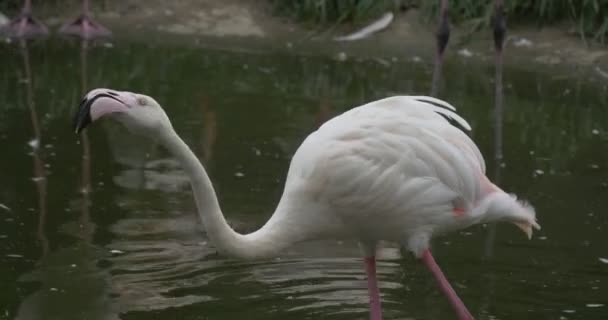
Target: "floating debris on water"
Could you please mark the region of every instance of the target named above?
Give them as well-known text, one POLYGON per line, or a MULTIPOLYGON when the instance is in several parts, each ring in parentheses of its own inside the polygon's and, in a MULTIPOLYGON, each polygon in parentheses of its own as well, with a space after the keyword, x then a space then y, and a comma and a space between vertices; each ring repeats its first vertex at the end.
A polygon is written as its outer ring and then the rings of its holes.
POLYGON ((11 209, 7 206, 3 204, 0 203, 0 209, 3 209, 7 211, 11 211, 11 209))
POLYGON ((347 60, 347 54, 344 52, 340 52, 336 54, 335 57, 336 60, 342 62, 347 60))
POLYGON ((600 258, 602 257, 598 258, 600 262, 607 264, 608 264, 608 258, 600 258))
POLYGON ((608 72, 606 72, 603 70, 598 66, 596 66, 595 69, 596 72, 601 76, 605 78, 608 78, 608 72))
POLYGON ((525 38, 521 38, 519 39, 512 44, 517 47, 531 47, 533 44, 533 42, 525 38))
POLYGON ((592 308, 597 308, 605 306, 603 305, 605 304, 595 303, 590 303, 585 305, 587 306, 585 307, 592 308))
POLYGON ((9 23, 10 21, 10 20, 7 16, 0 12, 0 26, 3 26, 9 23))
POLYGON ((464 57, 468 58, 473 56, 473 53, 469 50, 466 48, 464 48, 460 50, 459 49, 458 54, 464 57))
POLYGON ((244 177, 244 173, 240 172, 236 172, 235 171, 234 176, 241 178, 239 177, 244 177))
POLYGON ((28 144, 29 146, 34 149, 38 149, 40 143, 38 139, 33 139, 28 142, 28 144))
POLYGON ((600 130, 594 129, 592 131, 593 136, 594 135, 599 135, 600 132, 598 131, 600 130))
POLYGON ((115 249, 113 249, 109 251, 111 252, 109 253, 117 255, 120 254, 124 254, 124 251, 119 250, 115 249))
POLYGON ((25 256, 18 254, 7 254, 6 257, 13 258, 22 258, 25 256))
POLYGON ((373 58, 373 60, 377 62, 379 64, 386 67, 390 66, 390 62, 384 59, 380 58, 373 58))

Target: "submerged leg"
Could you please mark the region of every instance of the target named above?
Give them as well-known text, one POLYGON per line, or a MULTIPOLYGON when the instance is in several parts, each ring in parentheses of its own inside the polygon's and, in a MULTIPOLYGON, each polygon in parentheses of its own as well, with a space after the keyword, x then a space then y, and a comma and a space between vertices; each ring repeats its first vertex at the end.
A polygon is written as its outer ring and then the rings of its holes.
POLYGON ((439 83, 441 76, 443 58, 443 54, 449 40, 450 33, 450 29, 448 15, 448 0, 441 0, 439 15, 439 26, 436 34, 437 46, 434 69, 432 78, 431 91, 431 96, 436 97, 438 93, 439 89, 439 83))
POLYGON ((83 4, 82 11, 81 15, 76 18, 72 21, 64 24, 59 30, 59 32, 64 34, 77 36, 85 39, 89 39, 101 37, 107 37, 111 36, 111 32, 106 28, 92 19, 90 13, 89 4, 88 0, 83 0, 83 4))
POLYGON ((468 310, 462 301, 458 296, 435 261, 430 251, 431 250, 426 249, 423 253, 421 258, 424 263, 433 274, 438 283, 439 287, 446 296, 456 313, 459 320, 470 320, 475 319, 468 310))
POLYGON ((370 320, 382 320, 382 314, 380 297, 377 279, 376 270, 376 261, 375 256, 367 256, 364 258, 368 284, 369 297, 370 309, 370 320))
POLYGON ((495 0, 495 9, 493 33, 496 55, 495 92, 496 113, 502 112, 503 108, 503 49, 506 32, 506 23, 503 0, 495 0))
MULTIPOLYGON (((495 164, 494 181, 499 184, 501 177, 501 165, 503 157, 503 121, 504 105, 503 82, 503 50, 506 31, 506 23, 503 0, 495 0, 493 30, 493 35, 496 53, 495 58, 495 126, 494 149, 495 149, 494 158, 495 164)), ((484 249, 486 258, 492 256, 494 240, 496 236, 496 224, 490 224, 484 249)))
POLYGON ((34 17, 31 12, 31 0, 25 0, 23 8, 20 14, 12 20, 4 27, 0 29, 0 34, 3 34, 11 38, 24 38, 26 39, 48 35, 48 28, 41 22, 34 17))

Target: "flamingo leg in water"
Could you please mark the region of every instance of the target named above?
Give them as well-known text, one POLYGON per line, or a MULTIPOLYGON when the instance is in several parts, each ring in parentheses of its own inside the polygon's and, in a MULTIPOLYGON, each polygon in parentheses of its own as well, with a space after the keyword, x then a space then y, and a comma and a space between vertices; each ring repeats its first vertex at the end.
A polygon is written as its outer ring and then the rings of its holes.
POLYGON ((370 320, 382 320, 382 314, 380 297, 377 278, 376 273, 376 261, 375 256, 370 256, 364 258, 368 284, 369 297, 370 305, 370 320))
POLYGON ((436 97, 439 91, 439 84, 441 76, 442 67, 443 59, 443 55, 446 47, 449 40, 450 33, 450 29, 448 15, 448 0, 440 0, 439 25, 436 35, 437 49, 432 79, 431 88, 431 96, 436 97))
POLYGON ((91 39, 101 37, 107 37, 111 36, 111 32, 106 28, 102 25, 93 20, 90 14, 89 4, 89 0, 83 0, 82 14, 72 21, 65 24, 60 28, 59 32, 64 34, 77 36, 86 39, 91 39))
POLYGON ((503 107, 503 101, 502 82, 503 74, 502 70, 503 64, 503 49, 506 32, 506 23, 503 0, 496 0, 495 5, 494 28, 493 32, 496 55, 496 73, 495 86, 496 106, 497 112, 502 111, 503 107))
POLYGON ((437 281, 439 286, 442 291, 447 297, 450 303, 456 312, 459 320, 470 320, 475 319, 468 310, 462 301, 458 296, 435 261, 430 251, 428 249, 423 252, 423 254, 421 258, 424 263, 429 269, 433 274, 437 281))

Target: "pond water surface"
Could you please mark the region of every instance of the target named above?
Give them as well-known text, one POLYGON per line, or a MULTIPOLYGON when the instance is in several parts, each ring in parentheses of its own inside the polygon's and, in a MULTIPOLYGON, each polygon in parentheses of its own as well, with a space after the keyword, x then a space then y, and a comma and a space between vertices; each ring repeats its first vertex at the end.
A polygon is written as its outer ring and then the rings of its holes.
MULTIPOLYGON (((290 249, 275 259, 252 262, 236 261, 217 255, 199 224, 185 174, 165 150, 110 123, 97 124, 82 141, 72 132, 71 119, 82 93, 97 86, 149 93, 164 106, 176 129, 206 165, 230 224, 243 233, 254 230, 265 222, 280 196, 290 158, 303 139, 325 119, 362 103, 393 94, 428 94, 432 65, 409 62, 409 58, 339 62, 326 57, 244 53, 170 45, 164 46, 119 42, 82 51, 80 44, 52 39, 22 48, 16 43, 0 46, 0 147, 0 319, 367 319, 368 304, 364 270, 356 243, 332 241, 303 243, 290 249)), ((511 225, 477 226, 433 240, 435 256, 477 319, 608 319, 608 110, 606 85, 536 73, 523 69, 505 69, 505 112, 502 116, 502 136, 495 129, 493 68, 467 60, 448 62, 441 97, 453 103, 473 127, 472 135, 487 160, 490 177, 535 205, 542 229, 529 241, 511 225), (502 151, 503 159, 495 162, 495 153, 502 151)), ((408 253, 402 254, 396 245, 387 244, 380 255, 379 276, 386 319, 455 319, 452 312, 427 270, 408 253)))

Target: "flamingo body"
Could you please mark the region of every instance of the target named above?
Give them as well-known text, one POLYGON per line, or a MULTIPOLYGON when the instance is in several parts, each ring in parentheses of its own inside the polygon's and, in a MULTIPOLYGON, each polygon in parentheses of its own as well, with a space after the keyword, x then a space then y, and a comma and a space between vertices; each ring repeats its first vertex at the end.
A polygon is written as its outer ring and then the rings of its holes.
MULTIPOLYGON (((308 214, 305 218, 319 221, 311 224, 322 234, 344 235, 366 242, 384 240, 408 243, 408 248, 419 256, 426 247, 433 234, 466 227, 481 220, 477 206, 485 196, 498 189, 485 176, 485 165, 482 155, 471 139, 462 131, 448 122, 445 117, 451 118, 464 128, 471 128, 466 121, 453 112, 453 107, 440 100, 427 97, 398 96, 380 100, 353 109, 323 124, 318 130, 307 137, 293 157, 286 183, 284 195, 289 198, 306 198, 308 202, 324 208, 308 214), (310 216, 330 214, 331 218, 310 216)), ((533 216, 533 209, 522 204, 521 211, 533 216)), ((278 216, 282 221, 301 220, 278 216)), ((287 214, 299 214, 292 211, 283 211, 287 214)), ((513 198, 502 197, 506 202, 513 198)))
POLYGON ((506 221, 514 223, 530 236, 533 228, 537 228, 534 209, 529 205, 504 192, 486 178, 483 157, 473 141, 450 121, 469 131, 470 126, 448 103, 431 97, 413 96, 400 96, 383 99, 354 108, 330 120, 308 136, 294 155, 288 172, 283 195, 268 222, 258 230, 249 234, 240 234, 231 229, 224 218, 211 182, 199 160, 173 129, 171 123, 159 104, 150 97, 140 94, 98 88, 86 94, 75 120, 76 132, 80 131, 89 123, 105 117, 113 117, 135 133, 155 138, 179 160, 190 178, 199 214, 209 237, 221 253, 238 258, 249 259, 272 257, 290 245, 304 240, 330 238, 351 238, 360 242, 365 260, 370 298, 370 318, 381 319, 380 298, 376 279, 375 254, 377 242, 383 240, 399 242, 421 259, 434 275, 461 320, 473 318, 451 287, 430 253, 429 244, 433 235, 483 222, 506 221))

